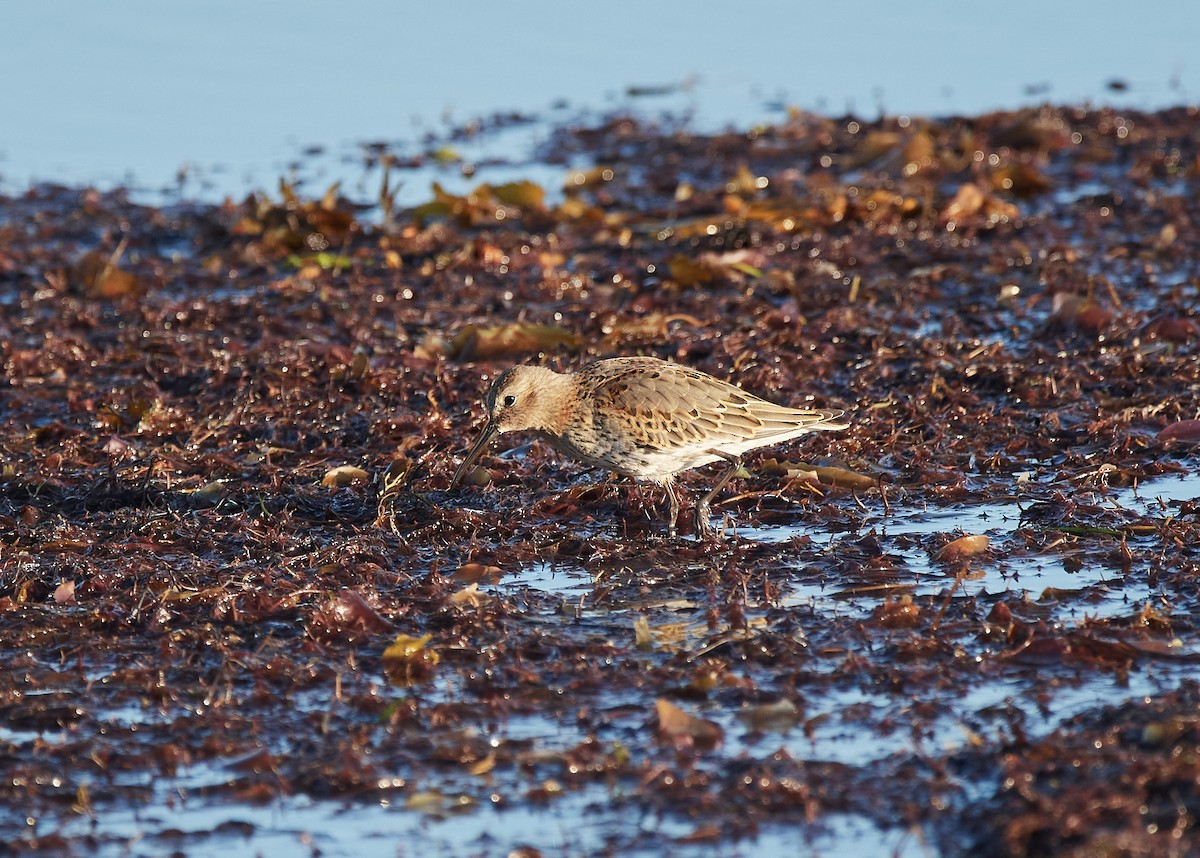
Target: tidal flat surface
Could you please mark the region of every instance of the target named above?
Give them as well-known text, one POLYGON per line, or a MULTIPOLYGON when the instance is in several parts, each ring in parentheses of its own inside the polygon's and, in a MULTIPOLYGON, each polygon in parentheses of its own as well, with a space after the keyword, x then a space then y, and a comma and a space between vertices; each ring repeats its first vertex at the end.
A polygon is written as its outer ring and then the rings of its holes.
MULTIPOLYGON (((621 115, 547 130, 536 176, 427 192, 410 206, 382 191, 411 168, 381 152, 376 200, 290 188, 233 203, 143 206, 122 192, 44 185, 0 200, 0 837, 16 851, 87 855, 231 854, 708 855, 1184 855, 1196 852, 1200 742, 1197 721, 1200 387, 1200 123, 1194 110, 1049 107, 938 120, 831 118, 797 110, 777 123, 710 135, 621 115), (649 354, 686 363, 781 403, 845 409, 851 428, 756 452, 713 507, 720 542, 665 536, 662 492, 583 469, 533 439, 507 436, 454 493, 449 479, 481 424, 483 395, 493 377, 518 361, 568 368, 612 354, 649 354)), ((690 499, 714 477, 703 469, 682 480, 690 499)))

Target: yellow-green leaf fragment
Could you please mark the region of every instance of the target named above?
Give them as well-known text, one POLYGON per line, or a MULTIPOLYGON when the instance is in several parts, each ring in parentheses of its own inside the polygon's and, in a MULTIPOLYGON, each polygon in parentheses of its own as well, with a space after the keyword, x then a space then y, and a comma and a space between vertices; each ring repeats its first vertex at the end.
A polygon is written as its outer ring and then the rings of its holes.
POLYGON ((358 482, 366 482, 369 478, 369 472, 354 466, 345 465, 333 468, 327 471, 322 480, 322 485, 326 487, 343 487, 358 482))
POLYGON ((435 664, 440 661, 440 657, 435 650, 427 647, 433 636, 427 633, 418 637, 402 634, 397 636, 381 655, 384 660, 409 661, 419 658, 431 664, 435 664))
POLYGON ((544 208, 545 192, 543 188, 534 182, 526 180, 499 185, 492 187, 492 192, 497 200, 505 204, 522 208, 539 210, 544 208))

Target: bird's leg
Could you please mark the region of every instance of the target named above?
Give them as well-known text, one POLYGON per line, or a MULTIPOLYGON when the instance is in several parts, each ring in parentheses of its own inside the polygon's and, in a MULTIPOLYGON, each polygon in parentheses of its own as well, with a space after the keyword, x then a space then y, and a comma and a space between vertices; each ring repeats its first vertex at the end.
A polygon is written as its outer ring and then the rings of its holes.
POLYGON ((676 536, 677 528, 676 524, 680 508, 679 501, 672 481, 669 480, 663 484, 668 498, 669 505, 668 518, 668 535, 672 538, 676 536))
POLYGON ((710 450, 709 453, 719 456, 730 463, 729 467, 723 472, 709 492, 696 504, 694 512, 695 520, 695 530, 697 539, 706 539, 711 537, 712 529, 709 522, 710 504, 714 497, 720 492, 739 470, 742 464, 742 458, 716 450, 710 450))

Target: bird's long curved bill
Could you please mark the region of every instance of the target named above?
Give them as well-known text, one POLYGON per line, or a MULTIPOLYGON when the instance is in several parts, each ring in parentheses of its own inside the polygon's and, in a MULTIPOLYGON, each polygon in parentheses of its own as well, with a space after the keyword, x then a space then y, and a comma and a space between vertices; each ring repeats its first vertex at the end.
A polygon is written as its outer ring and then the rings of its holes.
POLYGON ((462 479, 482 454, 497 432, 497 427, 493 422, 489 421, 477 440, 472 446, 456 471, 451 481, 450 488, 455 489, 459 486, 462 479))

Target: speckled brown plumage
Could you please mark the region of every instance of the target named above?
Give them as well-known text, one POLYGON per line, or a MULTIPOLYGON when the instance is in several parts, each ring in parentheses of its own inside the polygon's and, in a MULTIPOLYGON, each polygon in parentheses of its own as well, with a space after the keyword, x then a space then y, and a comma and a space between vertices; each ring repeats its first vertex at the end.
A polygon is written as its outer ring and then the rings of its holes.
POLYGON ((539 366, 517 366, 500 375, 487 395, 488 424, 456 472, 451 485, 455 487, 497 433, 532 429, 562 454, 638 479, 657 482, 666 488, 671 505, 669 527, 673 534, 679 507, 672 479, 680 472, 724 459, 731 464, 696 508, 696 532, 701 536, 709 534, 708 505, 738 469, 743 453, 761 446, 780 443, 810 432, 845 428, 838 411, 787 408, 758 398, 732 385, 685 366, 645 356, 599 360, 574 373, 561 374, 539 366))

